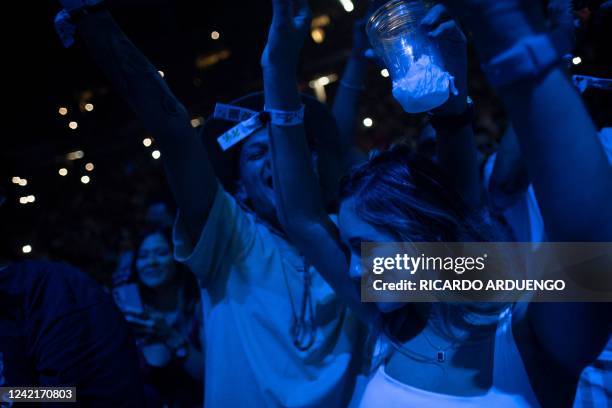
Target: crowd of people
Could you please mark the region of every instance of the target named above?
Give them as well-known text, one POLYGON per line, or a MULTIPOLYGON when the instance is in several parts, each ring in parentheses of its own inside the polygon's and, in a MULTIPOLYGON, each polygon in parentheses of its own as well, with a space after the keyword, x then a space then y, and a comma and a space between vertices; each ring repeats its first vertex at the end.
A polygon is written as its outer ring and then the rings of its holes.
MULTIPOLYGON (((406 1, 372 1, 366 18, 355 23, 352 49, 330 108, 297 87, 301 51, 312 25, 308 0, 272 0, 273 16, 261 62, 264 89, 218 105, 201 127, 193 127, 188 113, 157 70, 120 29, 102 0, 59 0, 63 8, 54 23, 65 46, 79 41, 159 146, 173 205, 158 200, 127 223, 132 231, 115 231, 116 266, 102 287, 85 274, 64 264, 0 259, 0 386, 74 386, 81 406, 172 407, 572 407, 602 407, 612 403, 610 303, 451 303, 362 302, 362 243, 415 242, 612 242, 612 131, 598 104, 586 104, 567 71, 567 56, 575 46, 576 17, 569 1, 551 0, 546 9, 541 2, 460 0, 413 2, 420 11, 417 31, 434 44, 444 61, 448 88, 445 100, 422 115, 409 115, 411 138, 388 136, 378 141, 356 136, 370 65, 392 68, 380 49, 375 59, 365 21, 406 1), (472 75, 470 70, 480 64, 484 74, 472 75), (469 53, 467 32, 476 52, 469 53), (483 90, 492 86, 495 97, 483 90)), ((379 122, 406 109, 407 100, 396 90, 376 106, 379 122)), ((0 407, 13 405, 6 397, 0 407)))

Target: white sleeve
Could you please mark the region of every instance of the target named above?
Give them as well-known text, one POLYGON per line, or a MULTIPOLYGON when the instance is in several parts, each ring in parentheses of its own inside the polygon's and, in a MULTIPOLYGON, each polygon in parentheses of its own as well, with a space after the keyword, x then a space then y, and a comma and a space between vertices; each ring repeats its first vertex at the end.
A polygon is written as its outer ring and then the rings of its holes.
POLYGON ((213 204, 199 239, 195 245, 189 238, 186 227, 186 221, 179 211, 175 222, 173 238, 175 259, 179 262, 186 264, 196 276, 201 287, 206 287, 212 284, 222 276, 229 271, 233 262, 237 261, 253 244, 256 233, 256 228, 254 217, 242 209, 231 195, 219 187, 213 204))

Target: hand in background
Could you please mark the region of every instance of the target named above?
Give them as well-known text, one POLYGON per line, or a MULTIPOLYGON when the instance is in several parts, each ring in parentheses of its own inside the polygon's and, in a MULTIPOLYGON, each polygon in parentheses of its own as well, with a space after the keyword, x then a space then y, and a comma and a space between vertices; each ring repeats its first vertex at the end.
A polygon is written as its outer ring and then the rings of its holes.
POLYGON ((166 323, 166 321, 161 318, 154 318, 145 313, 141 314, 125 313, 126 321, 129 323, 137 337, 141 338, 146 342, 160 341, 171 345, 177 343, 178 340, 182 340, 182 336, 172 327, 166 323))

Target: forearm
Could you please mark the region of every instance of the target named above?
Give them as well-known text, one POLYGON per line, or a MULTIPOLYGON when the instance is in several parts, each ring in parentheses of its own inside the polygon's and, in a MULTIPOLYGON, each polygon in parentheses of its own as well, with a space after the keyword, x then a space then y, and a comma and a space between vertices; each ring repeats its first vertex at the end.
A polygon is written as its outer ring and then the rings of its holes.
POLYGON ((277 209, 281 223, 291 241, 305 257, 317 270, 326 281, 362 321, 368 324, 378 324, 378 313, 371 304, 361 302, 360 295, 349 275, 348 258, 340 243, 339 231, 325 211, 318 183, 313 170, 306 138, 302 127, 289 127, 271 126, 270 133, 273 168, 274 184, 277 200, 277 209))
MULTIPOLYGON (((338 230, 325 211, 319 184, 314 172, 311 156, 303 126, 280 126, 270 125, 270 140, 272 156, 272 163, 277 209, 281 223, 292 242, 325 279, 336 292, 363 320, 371 323, 377 318, 370 305, 361 303, 359 293, 355 288, 349 276, 347 258, 339 243, 338 230)), ((295 109, 299 104, 299 97, 294 76, 287 77, 268 71, 264 74, 266 105, 273 109, 295 109)))
MULTIPOLYGON (((585 108, 563 69, 556 67, 536 81, 526 81, 498 90, 512 121, 518 140, 542 213, 548 238, 552 241, 610 241, 612 237, 612 196, 612 175, 594 126, 585 108)), ((583 368, 593 361, 609 338, 610 329, 610 306, 605 303, 541 303, 529 303, 526 316, 539 344, 552 359, 573 374, 579 375, 583 368)), ((609 274, 609 268, 601 268, 601 273, 609 274)))
POLYGON ((554 241, 609 241, 612 237, 612 171, 597 136, 596 130, 579 96, 561 68, 555 68, 537 82, 523 82, 499 91, 511 117, 518 139, 538 200, 550 239, 554 241))
POLYGON ((441 130, 437 132, 437 147, 438 163, 466 204, 471 209, 475 211, 481 209, 482 203, 483 191, 478 164, 477 149, 473 131, 470 124, 452 132, 441 130))
MULTIPOLYGON (((610 170, 590 118, 562 69, 554 69, 536 83, 515 84, 511 89, 499 90, 511 117, 545 223, 547 236, 552 241, 610 241, 612 237, 611 197, 612 189, 610 170)), ((605 303, 552 303, 540 302, 529 304, 526 316, 540 346, 557 363, 576 376, 595 359, 609 338, 610 329, 610 306, 605 303)), ((601 268, 601 273, 608 274, 610 268, 601 268)))
MULTIPOLYGON (((323 203, 320 188, 313 168, 311 156, 303 125, 283 126, 269 125, 275 190, 280 221, 284 227, 290 227, 289 223, 294 224, 327 217, 323 203)), ((266 106, 271 109, 290 111, 298 110, 301 105, 300 97, 295 76, 267 68, 264 71, 264 87, 266 106)))
POLYGON ((100 11, 82 16, 78 21, 77 28, 79 37, 85 44, 89 50, 92 57, 111 82, 115 91, 121 95, 143 122, 144 126, 149 130, 161 136, 167 133, 170 126, 182 126, 183 122, 189 122, 189 117, 185 109, 176 99, 156 69, 147 59, 130 41, 121 30, 108 12, 100 11))
MULTIPOLYGON (((582 103, 562 69, 554 69, 538 82, 534 84, 524 83, 503 91, 502 97, 511 116, 530 175, 546 227, 546 233, 551 241, 600 241, 609 242, 612 238, 612 196, 612 179, 606 158, 597 138, 596 131, 582 103)), ((543 303, 529 304, 527 316, 538 340, 549 356, 576 375, 596 358, 609 337, 610 329, 610 306, 605 303, 543 303)), ((601 267, 600 273, 608 275, 611 268, 601 267)))
POLYGON ((78 21, 78 34, 89 49, 93 58, 108 77, 115 89, 128 103, 142 122, 145 127, 155 138, 160 147, 169 182, 180 209, 189 221, 188 227, 191 238, 195 241, 199 236, 217 188, 217 183, 205 150, 195 131, 191 126, 188 113, 183 106, 174 96, 155 68, 124 35, 108 12, 98 12, 85 15, 78 21))
POLYGON ((339 132, 339 138, 338 143, 343 156, 342 158, 345 168, 349 167, 356 152, 355 137, 356 137, 359 108, 359 100, 365 88, 365 81, 367 70, 367 60, 363 57, 351 57, 346 66, 334 100, 332 111, 337 123, 339 132))

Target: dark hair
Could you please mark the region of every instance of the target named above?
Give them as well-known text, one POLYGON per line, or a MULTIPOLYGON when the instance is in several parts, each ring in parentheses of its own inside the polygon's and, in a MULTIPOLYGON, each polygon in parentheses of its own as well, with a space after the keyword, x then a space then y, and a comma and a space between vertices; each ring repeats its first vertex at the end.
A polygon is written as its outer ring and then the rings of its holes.
POLYGON ((341 200, 354 198, 356 214, 363 220, 393 236, 399 242, 446 242, 491 241, 495 235, 482 214, 470 210, 459 195, 450 185, 436 164, 422 156, 412 154, 407 146, 399 145, 372 158, 352 171, 342 182, 340 196, 341 200))
MULTIPOLYGON (((471 210, 465 205, 460 195, 451 188, 449 183, 437 165, 427 158, 411 153, 407 146, 399 145, 372 158, 352 171, 342 182, 340 196, 340 200, 355 199, 355 213, 364 221, 387 233, 399 242, 463 242, 504 241, 492 224, 487 221, 485 215, 471 210)), ((472 305, 468 303, 453 304, 449 303, 437 303, 433 305, 434 328, 443 336, 452 336, 447 329, 450 323, 472 327, 475 324, 489 324, 507 304, 500 303, 494 307, 472 305)), ((372 341, 384 333, 377 329, 383 329, 386 333, 387 338, 393 342, 393 327, 401 326, 401 322, 408 316, 415 317, 416 313, 410 309, 413 305, 408 303, 405 307, 382 316, 382 326, 370 333, 372 341)))

